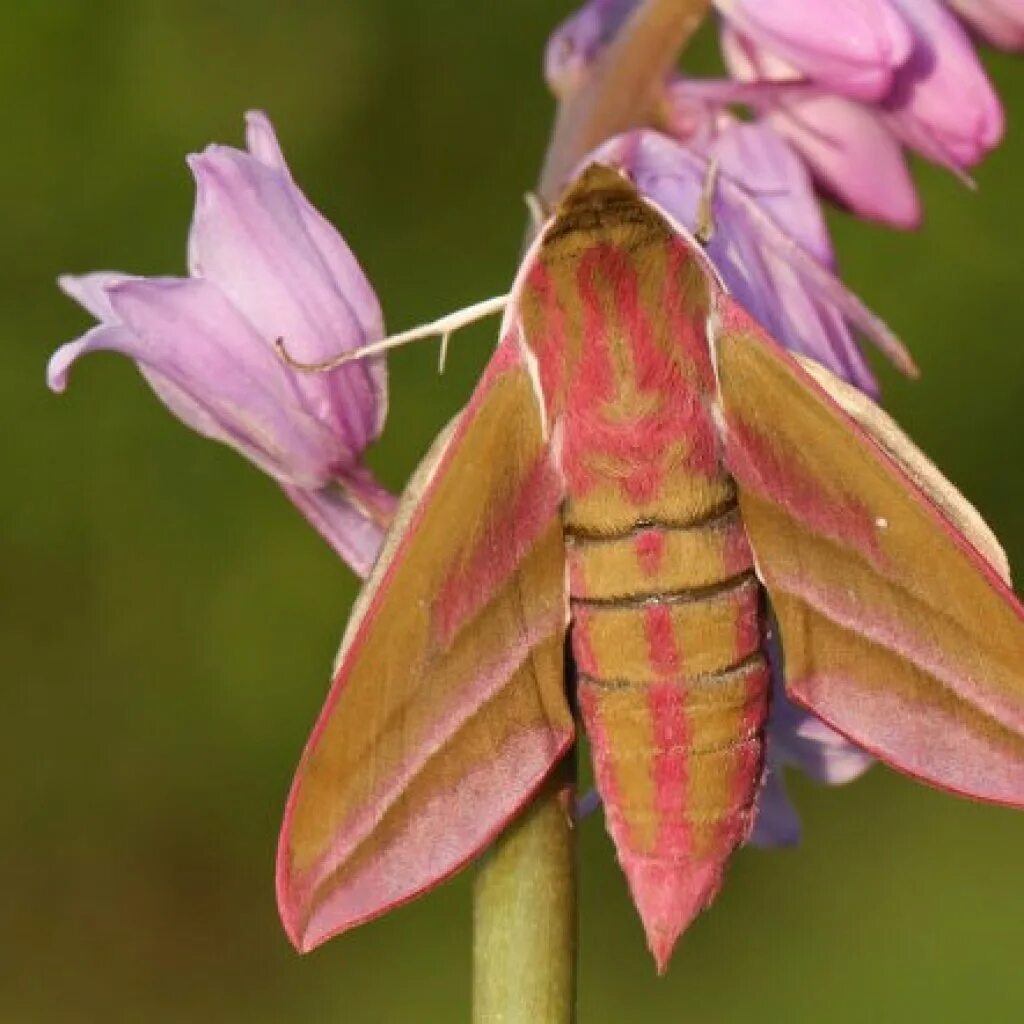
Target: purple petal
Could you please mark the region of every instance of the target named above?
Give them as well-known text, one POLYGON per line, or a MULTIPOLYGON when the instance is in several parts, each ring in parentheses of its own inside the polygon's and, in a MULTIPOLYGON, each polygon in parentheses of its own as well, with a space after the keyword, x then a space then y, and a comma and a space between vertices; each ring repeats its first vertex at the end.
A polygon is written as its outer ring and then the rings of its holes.
POLYGON ((587 79, 593 64, 639 4, 640 0, 590 0, 559 25, 550 37, 545 50, 544 65, 545 78, 553 93, 562 99, 577 91, 587 79))
POLYGON ((762 123, 736 123, 720 134, 709 151, 719 158, 722 174, 740 184, 794 241, 825 265, 832 266, 833 252, 826 225, 809 177, 802 163, 793 150, 769 125, 762 123))
POLYGON ((601 797, 597 789, 592 787, 578 797, 575 802, 574 817, 577 822, 582 821, 598 811, 602 805, 601 797))
MULTIPOLYGON (((875 392, 876 384, 842 317, 832 307, 815 300, 800 272, 786 256, 762 249, 757 255, 748 251, 736 261, 730 279, 738 280, 734 292, 750 308, 761 307, 760 321, 792 350, 814 358, 866 391, 875 392), (752 282, 750 274, 738 278, 738 267, 756 265, 761 269, 752 282), (760 294, 752 294, 751 283, 760 294)), ((827 229, 805 167, 788 144, 766 123, 736 123, 723 132, 709 150, 720 159, 722 175, 740 184, 764 211, 793 241, 826 268, 833 265, 833 252, 827 229)), ((715 239, 708 248, 715 258, 715 239)))
POLYGON ((82 356, 97 351, 113 351, 129 354, 135 344, 135 340, 129 331, 122 327, 102 324, 92 328, 76 340, 63 344, 53 353, 48 362, 46 372, 47 385, 55 393, 62 393, 66 390, 72 365, 82 356))
POLYGON ((351 463, 355 453, 340 448, 333 434, 302 407, 288 371, 212 284, 178 279, 131 279, 108 288, 108 305, 120 326, 98 326, 76 341, 61 347, 51 359, 48 375, 52 388, 62 390, 72 363, 84 353, 104 349, 119 352, 133 359, 159 396, 177 417, 199 433, 230 445, 277 479, 305 486, 321 486, 334 475, 337 466, 351 463))
MULTIPOLYGON (((888 126, 887 118, 873 109, 814 88, 790 89, 784 92, 766 93, 757 103, 773 127, 801 154, 822 190, 860 216, 905 229, 919 225, 921 213, 917 192, 903 156, 902 146, 888 126)), ((726 29, 722 35, 723 53, 731 72, 747 82, 756 82, 772 73, 772 57, 726 29)))
POLYGON ((773 753, 781 762, 792 764, 817 781, 833 785, 844 784, 859 778, 874 762, 874 758, 862 749, 846 739, 811 714, 793 704, 785 694, 783 686, 777 684, 773 687, 772 706, 769 728, 773 753))
POLYGON ((947 0, 948 4, 978 33, 989 42, 1005 50, 1014 51, 1024 49, 1024 2, 1020 0, 947 0))
POLYGON ((716 6, 740 32, 784 61, 796 72, 832 91, 861 100, 879 100, 889 91, 895 70, 909 57, 913 43, 912 36, 903 20, 887 0, 833 0, 827 3, 809 0, 715 0, 716 6))
POLYGON ((784 259, 774 258, 768 263, 768 274, 778 307, 780 323, 779 336, 787 339, 787 346, 793 351, 812 358, 867 393, 877 395, 877 384, 843 317, 832 307, 813 294, 798 271, 784 259))
POLYGON ((1002 107, 966 33, 952 13, 937 0, 889 0, 898 8, 914 31, 915 45, 912 56, 897 75, 891 95, 887 98, 886 107, 891 113, 891 124, 902 140, 932 160, 960 168, 972 167, 1002 140, 1005 124, 1002 107))
MULTIPOLYGON (((345 562, 361 577, 365 578, 372 568, 383 542, 387 527, 377 518, 368 516, 351 491, 334 484, 311 490, 282 483, 282 488, 291 501, 345 562)), ((377 485, 379 490, 394 502, 393 497, 377 485)))
POLYGON ((911 229, 919 226, 921 219, 920 201, 900 145, 883 118, 868 108, 819 92, 803 99, 782 101, 770 118, 772 124, 800 151, 823 190, 859 216, 879 221, 898 228, 911 229))
MULTIPOLYGON (((196 210, 190 237, 190 263, 192 275, 213 281, 247 320, 269 354, 272 340, 281 336, 294 357, 307 361, 321 360, 363 344, 367 339, 359 320, 342 290, 348 283, 336 281, 305 226, 297 191, 286 176, 249 155, 226 147, 210 147, 202 155, 189 158, 197 183, 196 210)), ((353 450, 361 451, 375 435, 379 423, 378 384, 361 361, 322 375, 296 375, 296 389, 310 414, 318 418, 353 450)))
POLYGON ((800 820, 786 792, 781 766, 769 763, 766 769, 764 782, 757 798, 753 827, 747 844, 761 848, 797 846, 801 837, 801 825, 800 820))
MULTIPOLYGON (((346 298, 362 328, 365 343, 384 337, 384 319, 378 297, 351 249, 337 230, 309 201, 295 183, 269 118, 262 111, 249 111, 246 115, 246 138, 249 152, 267 166, 285 175, 294 188, 295 197, 306 229, 334 279, 336 285, 346 298)), ((361 364, 367 374, 374 393, 377 414, 372 436, 377 438, 383 428, 388 408, 388 383, 386 358, 364 360, 361 364)))
MULTIPOLYGON (((740 302, 780 343, 818 359, 835 371, 868 387, 873 381, 861 354, 844 335, 839 317, 864 331, 903 369, 913 373, 913 364, 898 340, 826 267, 795 242, 740 185, 723 175, 715 194, 715 232, 707 248, 730 290, 740 302)), ((590 156, 624 168, 635 180, 639 189, 679 222, 692 230, 707 168, 706 159, 666 137, 652 132, 634 132, 611 140, 590 156)))
POLYGON ((76 301, 102 323, 114 324, 118 322, 110 304, 108 289, 124 282, 140 279, 120 272, 100 271, 79 276, 71 275, 61 275, 58 279, 58 285, 64 293, 76 301))
MULTIPOLYGON (((247 146, 251 154, 266 166, 283 174, 292 185, 303 220, 310 237, 354 312, 368 341, 376 340, 383 336, 383 317, 379 301, 363 270, 351 249, 337 230, 309 201, 295 183, 271 123, 262 111, 251 111, 246 114, 246 130, 247 146)), ((382 359, 378 364, 383 367, 385 363, 382 359)))

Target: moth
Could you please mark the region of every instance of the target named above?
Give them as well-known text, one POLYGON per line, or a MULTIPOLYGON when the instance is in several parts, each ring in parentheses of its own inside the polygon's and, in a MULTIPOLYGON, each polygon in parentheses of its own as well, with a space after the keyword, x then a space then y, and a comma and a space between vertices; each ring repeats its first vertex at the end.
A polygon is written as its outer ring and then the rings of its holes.
POLYGON ((1005 555, 978 514, 874 403, 818 365, 784 352, 730 297, 699 242, 612 169, 594 164, 575 181, 529 251, 516 280, 495 352, 467 407, 435 443, 404 493, 394 525, 348 623, 327 701, 302 757, 286 807, 276 870, 280 912, 290 939, 304 951, 425 891, 477 856, 528 802, 575 739, 566 672, 591 748, 606 821, 658 966, 663 969, 682 930, 716 897, 730 856, 749 834, 762 778, 771 675, 769 644, 779 643, 789 697, 899 771, 951 792, 999 804, 1024 805, 1024 611, 1012 593, 1005 555))

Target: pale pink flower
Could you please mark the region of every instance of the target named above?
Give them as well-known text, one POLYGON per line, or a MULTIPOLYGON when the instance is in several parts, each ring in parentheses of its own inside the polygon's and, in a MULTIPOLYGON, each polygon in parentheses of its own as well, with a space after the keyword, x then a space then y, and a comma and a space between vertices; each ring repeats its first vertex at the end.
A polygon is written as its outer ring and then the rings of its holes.
POLYGON ((715 6, 735 29, 761 47, 781 58, 791 69, 791 77, 814 81, 826 89, 857 99, 872 101, 883 99, 891 89, 895 72, 911 56, 913 38, 904 20, 886 0, 715 0, 715 6))
POLYGON ((162 402, 191 429, 234 448, 276 480, 301 511, 355 570, 364 575, 372 564, 395 502, 362 464, 362 454, 382 429, 388 401, 384 363, 359 361, 323 375, 302 375, 282 363, 272 343, 282 337, 297 359, 319 360, 378 338, 383 334, 381 311, 373 291, 344 240, 306 199, 293 181, 267 117, 254 112, 247 117, 247 151, 214 145, 189 160, 197 185, 196 207, 189 239, 188 278, 147 278, 107 272, 60 279, 62 288, 95 316, 99 324, 55 352, 46 371, 51 389, 63 391, 72 365, 82 354, 107 349, 130 356, 162 402))
POLYGON ((1001 103, 966 33, 951 11, 938 0, 889 0, 913 29, 915 43, 909 60, 901 67, 883 107, 892 130, 906 144, 934 161, 958 170, 973 167, 1002 140, 1005 127, 1001 103))
MULTIPOLYGON (((888 91, 873 103, 860 103, 836 94, 828 82, 808 75, 801 87, 749 92, 750 102, 802 153, 823 191, 860 215, 899 227, 913 227, 921 220, 916 193, 900 151, 901 143, 959 174, 978 164, 1000 141, 1004 130, 1003 109, 963 28, 940 0, 885 0, 911 30, 913 44, 906 60, 894 71, 888 91)), ((723 52, 732 75, 747 83, 794 83, 791 67, 781 55, 728 25, 722 33, 723 52)))

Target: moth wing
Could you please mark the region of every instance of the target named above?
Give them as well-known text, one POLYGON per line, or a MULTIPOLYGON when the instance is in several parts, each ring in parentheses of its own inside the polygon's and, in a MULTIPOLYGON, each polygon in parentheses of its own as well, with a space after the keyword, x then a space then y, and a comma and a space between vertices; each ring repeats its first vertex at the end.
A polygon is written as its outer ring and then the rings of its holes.
POLYGON ((779 625, 788 694, 832 726, 897 769, 931 784, 978 799, 1024 806, 1024 611, 1008 586, 1005 555, 980 517, 884 413, 822 372, 799 364, 767 337, 737 305, 725 299, 716 341, 726 461, 738 485, 742 517, 779 625))
POLYGON ((565 695, 563 647, 568 615, 565 588, 565 555, 559 511, 563 485, 549 453, 536 392, 515 335, 500 344, 468 406, 421 466, 402 499, 389 537, 356 605, 341 646, 327 700, 299 764, 286 807, 278 851, 277 884, 280 914, 291 940, 302 951, 415 896, 451 874, 481 850, 526 803, 573 740, 573 723, 565 695))
POLYGON ((794 355, 795 360, 845 413, 861 427, 907 475, 953 526, 961 532, 998 573, 1007 585, 1011 585, 1009 562, 1004 550, 991 529, 978 512, 882 408, 863 392, 834 375, 825 367, 810 358, 794 355))

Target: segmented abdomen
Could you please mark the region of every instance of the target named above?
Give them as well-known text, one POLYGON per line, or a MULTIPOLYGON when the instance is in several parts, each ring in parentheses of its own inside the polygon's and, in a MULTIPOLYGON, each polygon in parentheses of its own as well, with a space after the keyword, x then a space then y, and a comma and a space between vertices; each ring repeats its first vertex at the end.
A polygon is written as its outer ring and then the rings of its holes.
POLYGON ((579 673, 579 700, 609 827, 658 963, 663 967, 676 937, 716 892, 726 858, 747 833, 761 768, 769 673, 760 651, 761 595, 714 416, 719 393, 708 339, 718 285, 703 254, 693 241, 674 231, 611 170, 591 171, 589 188, 565 199, 522 286, 519 304, 524 339, 536 359, 538 388, 567 495, 563 511, 570 565, 571 645, 579 673))
POLYGON ((612 535, 594 535, 567 510, 573 652, 579 673, 579 704, 593 750, 595 770, 609 827, 654 944, 660 935, 667 946, 716 893, 726 859, 747 834, 761 769, 770 673, 761 650, 762 596, 730 481, 721 480, 725 499, 685 522, 638 522, 612 535))

